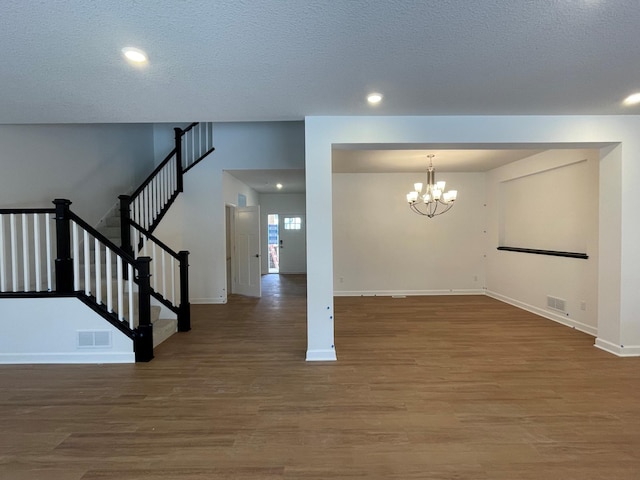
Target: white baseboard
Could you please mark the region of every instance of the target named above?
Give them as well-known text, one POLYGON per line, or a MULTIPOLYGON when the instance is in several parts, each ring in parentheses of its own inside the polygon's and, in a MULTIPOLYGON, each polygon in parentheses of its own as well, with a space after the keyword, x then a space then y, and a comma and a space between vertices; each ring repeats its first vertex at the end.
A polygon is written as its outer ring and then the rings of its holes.
POLYGON ((306 357, 306 361, 336 361, 337 359, 335 349, 317 349, 315 350, 307 350, 306 357))
POLYGON ((635 357, 640 356, 640 346, 635 345, 629 346, 618 345, 602 339, 597 337, 594 346, 602 350, 620 357, 635 357))
POLYGON ((482 289, 448 289, 444 290, 383 290, 361 291, 334 291, 334 296, 431 296, 454 295, 484 295, 485 291, 482 289))
POLYGON ((487 290, 486 295, 490 297, 517 307, 556 322, 575 329, 593 336, 597 336, 597 328, 558 314, 542 309, 494 292, 487 290))
POLYGON ((135 363, 135 356, 134 352, 128 353, 117 352, 113 353, 86 353, 14 353, 0 354, 0 364, 92 364, 125 363, 135 363))

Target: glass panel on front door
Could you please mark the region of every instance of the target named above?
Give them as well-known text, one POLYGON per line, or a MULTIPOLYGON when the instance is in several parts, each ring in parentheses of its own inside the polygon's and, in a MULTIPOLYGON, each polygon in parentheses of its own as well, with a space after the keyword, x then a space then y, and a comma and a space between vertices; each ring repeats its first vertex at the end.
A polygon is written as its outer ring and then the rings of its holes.
POLYGON ((268 259, 269 257, 268 269, 269 273, 279 273, 279 235, 278 214, 268 214, 268 259))
POLYGON ((301 228, 302 223, 301 221, 301 217, 285 217, 284 220, 284 229, 287 230, 300 230, 301 228))

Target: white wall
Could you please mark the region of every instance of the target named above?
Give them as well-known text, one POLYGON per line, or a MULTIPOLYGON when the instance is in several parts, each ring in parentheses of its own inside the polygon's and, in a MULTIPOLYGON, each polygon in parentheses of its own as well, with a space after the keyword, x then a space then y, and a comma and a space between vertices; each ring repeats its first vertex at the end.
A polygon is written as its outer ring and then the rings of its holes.
POLYGON ((336 358, 334 346, 333 293, 333 260, 331 150, 333 144, 362 144, 381 143, 446 145, 459 148, 532 146, 543 149, 560 148, 601 148, 598 207, 599 212, 598 293, 598 347, 620 355, 640 355, 640 320, 636 313, 640 310, 640 250, 640 218, 637 214, 637 207, 640 203, 640 164, 637 160, 640 155, 640 116, 503 116, 377 117, 306 117, 305 124, 307 215, 307 257, 308 279, 307 314, 307 359, 312 360, 330 360, 336 358))
MULTIPOLYGON (((259 194, 259 200, 261 212, 262 273, 268 272, 268 215, 274 213, 285 215, 299 214, 306 215, 306 203, 305 194, 293 194, 295 193, 285 194, 274 193, 272 194, 259 194)), ((300 262, 296 262, 296 264, 306 264, 305 258, 300 262)), ((306 267, 301 273, 306 273, 306 267)))
POLYGON ((1 298, 0 306, 0 363, 14 364, 19 363, 134 363, 133 341, 76 298, 35 298, 27 300, 18 298, 1 298), (78 331, 94 331, 107 332, 111 339, 111 346, 107 347, 86 348, 78 346, 78 331))
MULTIPOLYGON (((214 153, 187 173, 184 178, 184 192, 179 198, 178 213, 170 213, 170 220, 160 232, 164 237, 173 238, 175 243, 180 243, 182 248, 190 251, 190 294, 192 303, 225 303, 227 296, 226 288, 225 225, 225 202, 237 204, 237 194, 225 192, 224 170, 304 169, 304 122, 265 122, 261 123, 222 123, 213 125, 214 153)), ((248 205, 251 200, 248 196, 248 205)))
POLYGON ((239 195, 244 195, 246 200, 246 206, 254 206, 259 205, 259 194, 253 189, 227 172, 223 172, 223 194, 225 205, 239 206, 239 195))
POLYGON ((487 199, 489 216, 487 242, 487 289, 491 296, 595 335, 598 329, 598 180, 599 150, 551 150, 493 170, 487 173, 487 199), (558 196, 555 189, 521 193, 532 198, 536 195, 544 196, 543 204, 557 200, 553 208, 546 207, 539 210, 529 209, 525 219, 526 225, 512 225, 511 238, 525 239, 519 230, 530 231, 529 225, 537 226, 537 232, 529 233, 531 244, 505 245, 517 247, 561 250, 557 245, 576 247, 572 251, 588 254, 588 259, 580 259, 528 254, 496 250, 500 243, 500 215, 505 206, 500 203, 504 201, 500 194, 501 186, 515 179, 534 179, 536 173, 545 176, 544 181, 554 184, 554 177, 562 181, 564 191, 558 196), (551 227, 555 222, 547 217, 556 215, 563 216, 571 212, 570 238, 566 238, 567 231, 560 224, 561 231, 555 233, 551 227), (566 314, 547 308, 547 295, 566 300, 566 314), (561 195, 568 199, 585 197, 581 205, 564 204, 558 200, 561 195), (576 172, 576 167, 585 165, 583 171, 576 172), (567 178, 566 173, 571 173, 575 178, 567 178), (575 173, 585 174, 578 179, 575 173), (583 301, 586 309, 580 308, 583 301), (585 163, 574 163, 586 159, 585 163))
POLYGON ((73 202, 72 210, 94 226, 112 206, 116 204, 118 195, 131 192, 153 169, 153 130, 151 125, 110 124, 104 125, 0 125, 0 163, 3 167, 3 173, 0 177, 0 204, 3 208, 22 207, 52 207, 53 198, 68 198, 73 202))
POLYGON ((447 181, 447 189, 458 189, 458 199, 452 209, 445 214, 430 219, 413 213, 406 202, 406 195, 417 181, 423 181, 424 173, 364 174, 333 174, 333 283, 336 295, 407 295, 483 293, 484 279, 485 198, 484 173, 449 173, 437 171, 437 179, 447 181))
POLYGON ((186 128, 191 123, 185 123, 177 122, 175 123, 159 123, 153 124, 153 138, 154 162, 156 165, 166 158, 166 156, 175 148, 175 138, 174 127, 186 128))

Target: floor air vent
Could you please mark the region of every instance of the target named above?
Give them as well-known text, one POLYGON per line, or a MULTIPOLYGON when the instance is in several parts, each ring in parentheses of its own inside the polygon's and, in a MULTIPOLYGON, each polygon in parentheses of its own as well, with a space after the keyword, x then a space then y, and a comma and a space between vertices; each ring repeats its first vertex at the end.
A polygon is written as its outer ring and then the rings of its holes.
POLYGON ((111 331, 78 331, 77 344, 79 348, 98 348, 111 347, 111 331))
POLYGON ((558 298, 550 296, 547 296, 547 306, 551 309, 553 309, 559 311, 564 312, 566 311, 565 304, 565 300, 558 298))

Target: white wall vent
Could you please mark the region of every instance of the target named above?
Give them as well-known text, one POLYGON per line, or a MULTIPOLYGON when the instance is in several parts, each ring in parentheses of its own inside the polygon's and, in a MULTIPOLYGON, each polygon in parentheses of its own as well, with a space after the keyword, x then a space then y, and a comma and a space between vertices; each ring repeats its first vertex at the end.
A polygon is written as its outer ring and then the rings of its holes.
POLYGON ((108 331, 78 331, 77 344, 78 348, 97 348, 112 347, 111 332, 107 330, 108 331))
POLYGON ((565 302, 566 304, 565 300, 558 298, 550 296, 547 296, 547 304, 548 308, 564 312, 566 311, 565 302))

